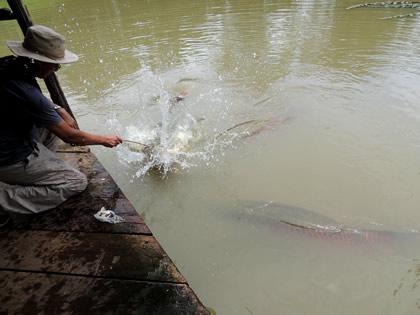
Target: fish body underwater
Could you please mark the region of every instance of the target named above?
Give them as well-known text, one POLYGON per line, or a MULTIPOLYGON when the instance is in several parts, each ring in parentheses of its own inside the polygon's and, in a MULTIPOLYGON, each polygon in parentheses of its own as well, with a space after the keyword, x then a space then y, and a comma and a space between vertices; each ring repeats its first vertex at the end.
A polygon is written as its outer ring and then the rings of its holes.
POLYGON ((375 246, 406 247, 410 248, 420 244, 420 233, 416 232, 402 231, 400 232, 383 230, 351 228, 341 224, 330 218, 309 210, 302 208, 279 203, 262 201, 236 201, 234 204, 234 211, 229 211, 229 216, 243 224, 250 226, 256 231, 266 230, 282 236, 309 241, 321 242, 345 246, 375 246))

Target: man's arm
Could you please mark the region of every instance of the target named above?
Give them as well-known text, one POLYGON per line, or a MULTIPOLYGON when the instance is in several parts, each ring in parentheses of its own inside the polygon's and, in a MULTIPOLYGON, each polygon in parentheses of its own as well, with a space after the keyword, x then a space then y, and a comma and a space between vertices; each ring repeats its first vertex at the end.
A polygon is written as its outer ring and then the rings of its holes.
POLYGON ((72 128, 77 129, 77 122, 71 116, 64 108, 60 107, 59 109, 56 109, 56 111, 67 124, 72 128))
POLYGON ((115 135, 95 135, 70 127, 64 120, 59 123, 55 125, 46 128, 62 140, 67 143, 79 145, 102 145, 108 147, 114 147, 121 143, 122 143, 122 139, 115 135))
POLYGON ((77 123, 69 113, 62 107, 56 104, 54 104, 50 99, 49 101, 51 105, 65 122, 72 128, 76 129, 78 128, 77 123))

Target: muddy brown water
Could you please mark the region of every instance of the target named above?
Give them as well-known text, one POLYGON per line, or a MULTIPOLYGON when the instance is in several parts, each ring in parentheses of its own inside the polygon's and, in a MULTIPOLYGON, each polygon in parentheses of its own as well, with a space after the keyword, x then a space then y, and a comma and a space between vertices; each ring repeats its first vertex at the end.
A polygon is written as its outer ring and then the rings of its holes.
MULTIPOLYGON (((98 133, 117 133, 126 137, 131 126, 142 132, 146 124, 162 123, 167 118, 166 100, 186 90, 190 91, 177 117, 195 117, 194 134, 204 138, 188 147, 195 155, 184 158, 184 167, 163 178, 152 172, 141 175, 142 164, 123 146, 114 150, 95 147, 94 151, 144 218, 150 228, 203 302, 218 314, 419 314, 420 249, 416 242, 406 245, 403 252, 398 247, 356 246, 333 246, 329 243, 286 237, 249 219, 238 220, 237 201, 270 201, 306 209, 345 225, 362 229, 407 233, 420 230, 420 88, 420 17, 382 20, 387 16, 415 11, 409 10, 372 8, 345 10, 359 1, 334 1, 203 1, 65 0, 27 1, 34 22, 52 27, 67 37, 69 50, 79 54, 80 62, 62 67, 57 75, 83 130, 98 133), (246 121, 271 122, 266 128, 253 127, 250 137, 239 137, 220 145, 211 141, 216 135, 246 121)), ((6 21, 1 26, 1 39, 22 39, 16 22, 6 21)), ((274 220, 282 220, 281 213, 270 212, 274 220)), ((9 53, 4 43, 0 48, 2 56, 9 53)), ((181 135, 187 137, 192 123, 181 135)))

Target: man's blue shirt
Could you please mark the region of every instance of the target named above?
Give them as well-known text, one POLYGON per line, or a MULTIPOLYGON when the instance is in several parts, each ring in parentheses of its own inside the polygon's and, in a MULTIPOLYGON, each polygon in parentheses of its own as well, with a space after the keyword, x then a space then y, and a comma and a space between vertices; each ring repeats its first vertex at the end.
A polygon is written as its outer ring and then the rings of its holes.
POLYGON ((14 164, 23 160, 34 150, 35 144, 34 138, 35 134, 35 127, 46 127, 58 124, 62 119, 52 107, 48 99, 42 93, 35 79, 23 74, 27 68, 14 57, 6 57, 0 59, 0 63, 6 58, 14 58, 9 66, 7 71, 0 71, 0 166, 5 166, 14 164))

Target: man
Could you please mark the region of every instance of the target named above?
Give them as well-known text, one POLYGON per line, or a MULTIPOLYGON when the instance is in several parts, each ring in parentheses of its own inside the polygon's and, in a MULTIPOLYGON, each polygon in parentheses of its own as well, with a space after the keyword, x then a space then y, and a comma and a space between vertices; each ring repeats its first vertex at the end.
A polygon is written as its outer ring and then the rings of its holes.
POLYGON ((82 145, 102 145, 108 147, 114 147, 123 142, 117 135, 95 135, 78 130, 74 119, 62 108, 49 101, 42 93, 36 81, 35 77, 43 79, 59 69, 61 64, 70 63, 78 60, 77 55, 65 49, 65 37, 44 26, 37 25, 28 28, 23 42, 15 41, 6 41, 8 48, 18 56, 9 56, 0 58, 0 181, 7 184, 0 187, 0 227, 6 225, 9 220, 8 212, 27 214, 37 213, 54 208, 72 196, 82 192, 87 187, 87 180, 86 176, 55 155, 55 136, 67 143, 82 145))

